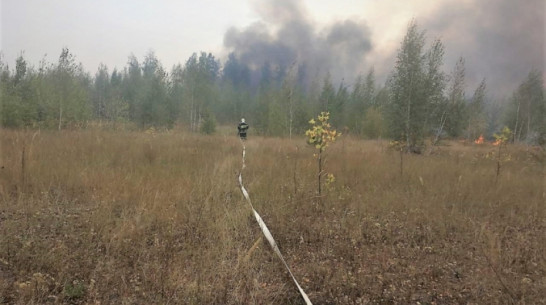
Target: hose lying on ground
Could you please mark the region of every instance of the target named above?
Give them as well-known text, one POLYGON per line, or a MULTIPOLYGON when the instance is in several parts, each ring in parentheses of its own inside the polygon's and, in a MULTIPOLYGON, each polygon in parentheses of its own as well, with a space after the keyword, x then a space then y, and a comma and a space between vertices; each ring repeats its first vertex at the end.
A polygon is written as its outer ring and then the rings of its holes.
POLYGON ((246 148, 243 140, 241 140, 242 148, 242 167, 238 177, 239 184, 244 197, 249 204, 258 223, 264 235, 268 241, 274 251, 280 259, 288 271, 290 275, 307 305, 312 305, 310 300, 297 281, 281 253, 271 233, 261 217, 254 208, 251 201, 248 193, 242 182, 242 173, 245 167, 246 167, 245 162, 246 148))

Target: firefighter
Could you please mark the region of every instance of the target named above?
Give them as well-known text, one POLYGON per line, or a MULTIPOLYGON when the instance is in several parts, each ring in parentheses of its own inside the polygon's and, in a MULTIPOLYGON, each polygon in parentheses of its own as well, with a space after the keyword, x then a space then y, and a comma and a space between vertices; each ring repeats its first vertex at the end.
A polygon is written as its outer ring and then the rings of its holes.
POLYGON ((240 123, 238 125, 238 133, 240 137, 242 140, 246 140, 246 138, 247 130, 249 129, 249 125, 246 123, 244 118, 242 118, 240 123))

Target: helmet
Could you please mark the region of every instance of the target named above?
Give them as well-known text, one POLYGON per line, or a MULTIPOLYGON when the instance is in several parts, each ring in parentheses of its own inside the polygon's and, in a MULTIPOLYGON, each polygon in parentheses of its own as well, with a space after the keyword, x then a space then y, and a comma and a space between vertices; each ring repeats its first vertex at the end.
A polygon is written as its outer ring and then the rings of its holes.
POLYGON ((243 117, 241 120, 242 123, 245 123, 245 119, 243 117))

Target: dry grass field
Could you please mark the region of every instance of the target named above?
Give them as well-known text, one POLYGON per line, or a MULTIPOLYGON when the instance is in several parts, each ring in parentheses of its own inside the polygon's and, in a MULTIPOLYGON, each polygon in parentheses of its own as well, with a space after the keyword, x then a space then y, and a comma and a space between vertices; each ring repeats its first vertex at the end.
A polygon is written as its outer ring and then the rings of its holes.
MULTIPOLYGON (((265 240, 238 187, 237 175, 241 168, 241 144, 235 136, 204 136, 179 132, 155 133, 91 131, 31 132, 0 130, 0 303, 15 304, 304 304, 288 274, 265 240)), ((323 198, 316 198, 316 159, 302 137, 294 140, 252 137, 247 142, 247 166, 242 177, 255 206, 267 224, 298 281, 315 304, 546 304, 546 185, 544 152, 537 148, 509 146, 503 154, 498 182, 496 176, 496 150, 493 146, 447 142, 430 155, 404 155, 402 176, 400 170, 400 153, 389 150, 386 142, 342 138, 327 150, 326 170, 335 176, 334 182, 324 186, 323 198)))

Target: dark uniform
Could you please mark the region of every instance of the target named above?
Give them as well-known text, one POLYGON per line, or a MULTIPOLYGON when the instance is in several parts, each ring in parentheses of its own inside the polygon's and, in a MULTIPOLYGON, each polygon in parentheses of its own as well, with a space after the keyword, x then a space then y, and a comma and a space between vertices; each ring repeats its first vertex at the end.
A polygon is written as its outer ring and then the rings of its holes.
POLYGON ((244 119, 242 119, 240 123, 238 125, 238 133, 240 137, 242 140, 246 140, 247 130, 249 129, 249 125, 246 123, 244 119))

